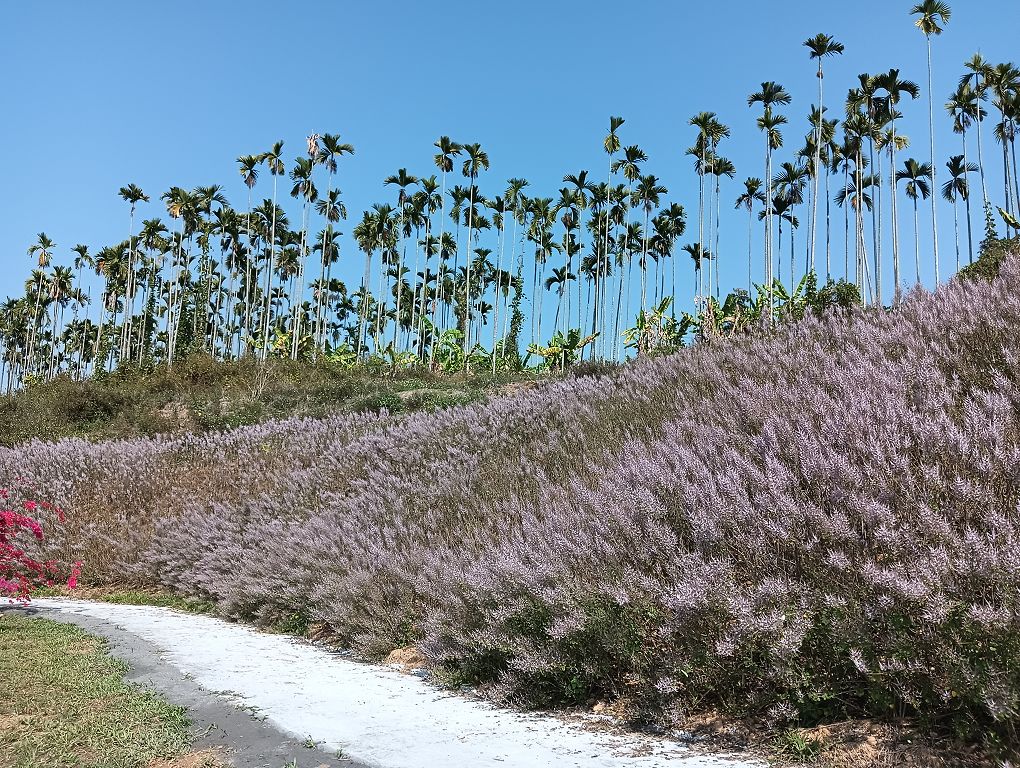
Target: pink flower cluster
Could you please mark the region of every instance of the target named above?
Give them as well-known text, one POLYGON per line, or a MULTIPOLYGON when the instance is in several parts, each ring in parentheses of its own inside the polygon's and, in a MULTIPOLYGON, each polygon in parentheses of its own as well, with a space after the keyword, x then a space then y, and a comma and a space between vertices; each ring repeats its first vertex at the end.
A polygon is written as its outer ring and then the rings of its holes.
MULTIPOLYGON (((44 538, 42 526, 32 515, 40 511, 53 513, 62 524, 66 518, 63 511, 45 502, 25 500, 20 505, 23 512, 8 508, 0 510, 0 597, 20 602, 27 602, 33 590, 42 586, 50 586, 64 573, 68 573, 66 581, 68 588, 75 588, 81 573, 81 562, 76 562, 68 569, 52 559, 44 560, 36 559, 17 543, 19 536, 27 534, 40 543, 44 538)), ((0 489, 0 505, 9 506, 11 495, 9 489, 0 489)))

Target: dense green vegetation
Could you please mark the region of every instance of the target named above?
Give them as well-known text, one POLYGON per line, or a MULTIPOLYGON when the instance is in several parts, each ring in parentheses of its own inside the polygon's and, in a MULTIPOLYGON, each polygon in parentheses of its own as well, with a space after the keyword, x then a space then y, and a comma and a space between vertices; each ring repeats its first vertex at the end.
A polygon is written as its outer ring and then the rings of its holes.
POLYGON ((435 409, 477 401, 491 393, 537 381, 541 375, 532 372, 468 375, 433 374, 422 368, 359 367, 355 369, 320 363, 274 359, 265 366, 250 358, 237 361, 217 361, 201 354, 181 360, 171 369, 164 367, 118 369, 115 373, 79 380, 67 375, 33 385, 7 398, 0 397, 0 444, 9 446, 34 438, 52 440, 68 437, 98 439, 187 432, 199 433, 290 417, 320 417, 341 412, 403 412, 435 409))

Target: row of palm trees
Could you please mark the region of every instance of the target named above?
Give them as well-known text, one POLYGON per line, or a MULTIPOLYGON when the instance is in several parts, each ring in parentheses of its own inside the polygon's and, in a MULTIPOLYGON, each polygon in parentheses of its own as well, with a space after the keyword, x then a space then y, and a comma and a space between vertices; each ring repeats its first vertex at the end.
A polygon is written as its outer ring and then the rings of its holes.
MULTIPOLYGON (((719 152, 732 132, 710 111, 690 118, 695 140, 688 151, 698 178, 696 237, 684 206, 672 200, 641 147, 623 142, 624 118, 610 117, 603 178, 584 170, 563 176, 563 186, 550 196, 532 195, 527 180, 514 178, 495 191, 482 184, 490 162, 483 146, 440 137, 435 143, 434 172, 416 177, 403 167, 383 182, 394 194, 363 213, 351 232, 364 261, 360 277, 344 283, 335 273, 356 274, 338 228, 348 215, 339 186, 339 163, 355 149, 335 134, 310 135, 303 153, 287 165, 282 141, 236 160, 248 197, 242 209, 230 206, 220 185, 166 191, 159 197, 168 217, 137 218, 151 198, 133 183, 119 189, 128 211, 127 239, 97 250, 76 244, 71 265, 53 265, 59 248, 43 233, 27 251, 37 266, 25 284, 25 295, 0 305, 0 383, 7 391, 65 371, 80 377, 128 363, 172 362, 183 352, 201 352, 223 359, 278 356, 315 359, 327 355, 355 362, 375 354, 433 365, 444 350, 496 367, 519 364, 522 345, 541 351, 546 338, 578 329, 594 359, 621 359, 628 353, 621 339, 629 326, 668 299, 673 313, 681 295, 700 309, 721 293, 723 182, 737 175, 733 163, 719 152), (677 256, 690 257, 694 281, 677 276, 677 256), (279 193, 280 178, 291 183, 287 209, 279 193), (262 198, 268 174, 272 196, 262 198)), ((880 303, 921 277, 920 202, 930 200, 932 252, 936 280, 942 279, 937 239, 936 162, 900 157, 910 145, 898 122, 907 103, 920 97, 921 88, 894 69, 874 75, 862 74, 844 101, 842 119, 830 119, 823 103, 824 61, 845 51, 836 39, 822 33, 805 42, 820 86, 801 145, 781 158, 791 94, 777 82, 765 82, 747 99, 764 139, 764 178, 747 177, 734 207, 747 212, 747 293, 759 291, 770 308, 786 280, 791 287, 810 272, 854 282, 865 303, 880 303), (900 264, 900 190, 913 207, 914 261, 912 276, 900 264), (797 248, 798 212, 807 222, 807 235, 797 248), (756 253, 755 218, 763 224, 763 250, 756 253), (892 283, 887 285, 882 270, 891 249, 892 283), (843 264, 833 258, 842 239, 843 264), (842 227, 831 207, 842 208, 842 227)), ((986 232, 995 226, 989 190, 993 172, 984 155, 987 121, 1002 152, 1003 215, 1020 214, 1015 143, 1020 113, 1020 69, 973 57, 945 106, 962 151, 949 157, 941 197, 953 204, 956 266, 962 265, 960 206, 964 208, 966 259, 974 259, 970 174, 978 173, 986 232)), ((951 17, 947 4, 929 0, 912 9, 929 46, 951 17)), ((934 110, 929 86, 929 148, 934 158, 934 110)))

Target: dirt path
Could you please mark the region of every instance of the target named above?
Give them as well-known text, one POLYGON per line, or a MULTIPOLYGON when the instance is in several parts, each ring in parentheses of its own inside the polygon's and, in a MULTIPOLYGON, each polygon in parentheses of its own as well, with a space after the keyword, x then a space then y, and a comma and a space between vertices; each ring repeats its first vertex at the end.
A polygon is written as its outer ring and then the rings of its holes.
POLYGON ((301 768, 322 766, 354 768, 759 768, 765 763, 741 756, 696 755, 685 745, 635 734, 621 735, 591 730, 548 716, 517 713, 441 691, 416 678, 382 666, 357 663, 293 637, 263 633, 217 619, 146 606, 128 606, 65 600, 39 600, 32 604, 41 616, 75 623, 110 640, 112 652, 132 665, 131 679, 154 687, 173 702, 188 706, 198 727, 208 731, 198 746, 228 746, 237 765, 282 768, 293 759, 301 768), (346 759, 336 759, 338 749, 346 759))

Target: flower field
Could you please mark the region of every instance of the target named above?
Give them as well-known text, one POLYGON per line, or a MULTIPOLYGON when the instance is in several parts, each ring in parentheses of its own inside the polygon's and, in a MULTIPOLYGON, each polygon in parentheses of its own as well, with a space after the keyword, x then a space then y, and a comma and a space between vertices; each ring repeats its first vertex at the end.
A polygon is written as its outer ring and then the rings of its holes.
POLYGON ((871 309, 813 319, 750 337, 712 341, 672 356, 645 360, 601 375, 575 375, 485 403, 408 415, 369 414, 277 421, 212 435, 94 443, 72 439, 0 450, 0 486, 19 488, 66 511, 66 524, 47 530, 47 557, 83 562, 87 579, 161 587, 214 600, 224 615, 271 625, 293 615, 328 624, 346 645, 369 656, 413 643, 451 680, 482 684, 496 700, 545 705, 624 697, 646 718, 669 722, 709 708, 807 723, 847 716, 911 716, 956 731, 1015 741, 1020 723, 1020 367, 1020 264, 1012 260, 995 282, 955 280, 933 295, 917 292, 891 310, 871 309))

